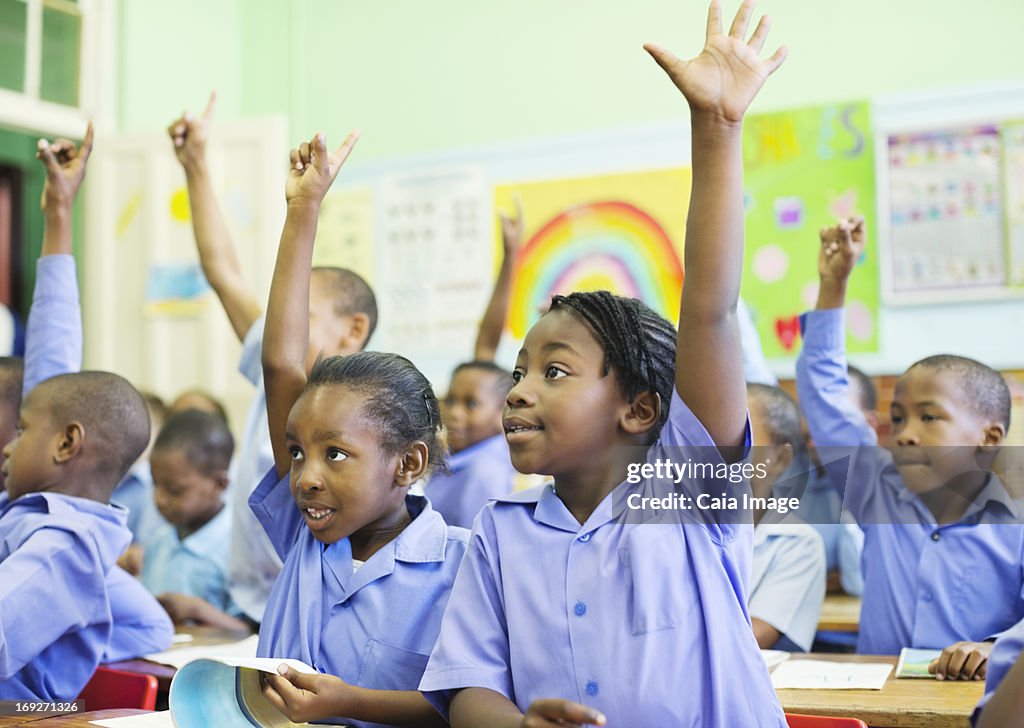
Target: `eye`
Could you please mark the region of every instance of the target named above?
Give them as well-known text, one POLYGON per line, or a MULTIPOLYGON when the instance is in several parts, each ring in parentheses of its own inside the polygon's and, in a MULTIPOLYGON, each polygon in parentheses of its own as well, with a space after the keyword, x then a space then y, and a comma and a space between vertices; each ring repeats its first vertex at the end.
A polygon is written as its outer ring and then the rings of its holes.
POLYGON ((511 376, 514 383, 519 383, 525 375, 525 373, 521 369, 517 368, 511 372, 511 376))
POLYGON ((478 402, 473 399, 469 399, 465 405, 467 410, 473 410, 477 408, 478 402))
POLYGON ((289 450, 290 455, 293 462, 297 462, 303 459, 304 455, 301 449, 297 446, 289 446, 288 450, 289 450))
POLYGON ((567 372, 560 368, 556 366, 552 365, 547 367, 545 371, 545 377, 549 379, 558 379, 567 376, 567 372))
POLYGON ((334 448, 328 448, 326 457, 329 461, 336 462, 340 462, 347 459, 348 455, 340 449, 334 448))
POLYGON ((936 416, 929 414, 923 414, 920 419, 924 422, 933 422, 939 420, 936 416))

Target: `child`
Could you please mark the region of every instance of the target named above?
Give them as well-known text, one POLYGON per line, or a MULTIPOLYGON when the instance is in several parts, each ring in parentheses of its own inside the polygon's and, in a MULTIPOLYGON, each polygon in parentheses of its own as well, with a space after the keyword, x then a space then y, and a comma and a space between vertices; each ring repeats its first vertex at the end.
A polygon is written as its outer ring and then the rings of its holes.
POLYGON ((216 415, 196 410, 187 410, 169 417, 157 438, 151 458, 156 508, 167 522, 147 539, 141 581, 158 598, 175 623, 190 621, 233 629, 247 629, 247 624, 231 615, 237 613, 230 601, 227 582, 227 552, 229 541, 230 509, 224 506, 223 495, 228 483, 228 469, 234 445, 232 436, 223 420, 216 415))
MULTIPOLYGON (((421 689, 454 727, 605 724, 619 726, 735 725, 784 726, 785 721, 750 627, 746 604, 752 530, 733 519, 702 518, 696 511, 673 509, 657 524, 636 523, 635 502, 656 488, 652 479, 626 479, 641 464, 629 457, 640 446, 647 466, 659 459, 696 455, 715 466, 739 465, 749 444, 743 363, 736 311, 743 251, 741 122, 747 108, 767 76, 783 62, 784 49, 765 61, 758 58, 769 27, 764 17, 747 44, 744 40, 753 3, 742 4, 728 36, 722 33, 719 4, 709 8, 706 45, 701 55, 689 63, 654 45, 645 46, 690 103, 694 176, 686 244, 687 282, 682 295, 679 331, 638 301, 600 292, 554 297, 550 310, 530 330, 518 355, 504 417, 505 431, 516 470, 553 475, 554 484, 497 499, 480 512, 421 689)), ((701 483, 685 477, 669 495, 697 498, 701 483)))
MULTIPOLYGON (((173 636, 173 625, 155 600, 129 575, 115 567, 84 575, 62 574, 63 563, 85 544, 75 567, 84 569, 87 558, 98 559, 105 565, 107 554, 124 535, 125 511, 78 498, 60 496, 59 492, 85 490, 84 483, 57 484, 58 492, 19 499, 9 483, 8 494, 0 497, 0 530, 9 534, 4 552, 22 542, 25 550, 0 554, 0 606, 0 634, 22 636, 22 631, 8 629, 7 620, 32 618, 17 611, 28 603, 36 611, 41 603, 56 605, 40 629, 34 624, 17 650, 0 658, 0 697, 66 699, 75 697, 97 661, 123 660, 168 648, 173 636), (38 578, 31 584, 22 584, 20 570, 31 564, 39 549, 54 548, 52 573, 69 579, 52 585, 38 578), (49 590, 39 599, 33 598, 32 589, 49 590), (93 608, 93 614, 77 615, 74 611, 93 608), (68 632, 61 637, 60 626, 68 622, 68 632), (106 576, 101 589, 95 575, 106 576), (63 599, 51 589, 64 588, 63 599), (60 640, 47 648, 56 634, 60 640)), ((39 157, 47 170, 43 194, 44 234, 28 328, 24 371, 13 362, 5 362, 4 410, 28 401, 38 383, 80 367, 82 334, 74 260, 71 256, 71 212, 91 152, 93 132, 90 123, 81 150, 65 139, 51 145, 40 139, 39 157), (22 383, 24 395, 14 386, 22 383)), ((117 424, 130 429, 124 436, 105 427, 91 429, 86 455, 75 455, 79 462, 61 464, 69 474, 90 467, 83 459, 104 451, 104 438, 114 437, 119 441, 107 451, 114 459, 138 437, 148 443, 148 413, 142 426, 130 416, 117 424)), ((63 388, 78 391, 109 375, 92 374, 73 386, 61 379, 63 388)), ((138 396, 117 377, 100 390, 138 396)), ((99 418, 113 403, 99 398, 91 415, 99 418)), ((33 455, 25 454, 22 459, 46 460, 42 449, 33 455)), ((65 407, 82 405, 68 396, 65 407)), ((15 442, 2 443, 13 450, 15 442)))
MULTIPOLYGON (((204 153, 216 96, 212 93, 206 110, 199 118, 187 113, 168 127, 177 157, 185 172, 197 247, 204 274, 217 295, 237 336, 243 345, 239 369, 255 386, 257 391, 247 417, 231 491, 232 518, 229 573, 231 598, 253 624, 259 624, 271 588, 282 565, 277 554, 249 509, 247 498, 273 464, 260 367, 260 354, 263 329, 260 300, 248 289, 229 231, 217 205, 204 153)), ((316 268, 313 273, 306 316, 309 320, 309 349, 306 356, 307 372, 318 355, 349 354, 364 349, 377 323, 377 308, 373 291, 361 277, 351 271, 338 268, 316 268)))
POLYGON ((285 563, 269 599, 260 633, 259 656, 301 659, 326 674, 311 676, 288 671, 266 678, 265 695, 290 719, 300 721, 336 716, 353 726, 443 726, 440 717, 416 690, 434 640, 469 533, 446 525, 424 497, 407 495, 410 485, 443 462, 440 411, 427 379, 407 360, 394 354, 362 353, 320 360, 307 377, 305 364, 310 266, 320 203, 357 137, 354 133, 329 157, 322 133, 292 152, 286 192, 288 211, 272 282, 262 357, 276 467, 253 492, 250 503, 285 563))
POLYGON ((995 643, 988 660, 985 693, 972 718, 972 724, 980 728, 1012 728, 1020 725, 1021 716, 1024 716, 1024 646, 1024 621, 1005 632, 995 643))
MULTIPOLYGON (((20 409, 24 376, 24 364, 22 359, 17 357, 0 357, 0 447, 13 440, 16 434, 17 416, 20 409)), ((4 486, 2 469, 0 469, 0 490, 4 486)), ((0 466, 2 466, 2 459, 0 459, 0 466)))
POLYGON ((513 491, 515 471, 512 466, 501 422, 504 400, 512 385, 508 372, 492 362, 474 361, 458 365, 454 371, 448 393, 442 405, 442 411, 452 455, 446 472, 433 475, 425 486, 425 495, 430 499, 432 507, 440 513, 448 524, 469 528, 480 509, 491 499, 513 491))
POLYGON ((130 540, 123 509, 108 505, 114 487, 148 443, 148 414, 142 398, 124 378, 100 371, 55 376, 38 385, 23 399, 17 437, 4 447, 6 493, 0 496, 0 699, 70 700, 76 698, 109 648, 113 628, 107 576, 130 540))
POLYGON ((168 408, 171 415, 190 409, 194 409, 214 414, 221 418, 225 424, 230 424, 226 410, 221 402, 204 390, 197 388, 193 388, 180 393, 172 402, 168 408))
POLYGON ((913 365, 898 379, 891 408, 892 428, 890 450, 876 447, 877 436, 847 394, 843 309, 847 280, 864 247, 864 221, 858 217, 821 231, 819 270, 821 282, 816 310, 803 315, 804 345, 796 368, 799 395, 815 444, 831 480, 841 490, 845 487, 844 505, 864 531, 864 595, 858 649, 861 653, 896 654, 903 647, 944 648, 962 640, 970 641, 963 661, 946 662, 940 677, 981 679, 980 669, 996 635, 1024 618, 1022 567, 1024 563, 1024 534, 1017 505, 997 478, 986 471, 1009 426, 1010 399, 1008 389, 999 373, 973 360, 954 356, 929 357, 913 365))
MULTIPOLYGON (((754 511, 754 550, 748 606, 755 636, 760 647, 796 651, 808 651, 813 643, 826 590, 826 557, 821 536, 792 513, 782 516, 778 511, 754 511)), ((807 473, 802 469, 804 445, 799 408, 790 396, 780 388, 761 384, 748 384, 748 406, 751 424, 754 459, 764 466, 765 477, 751 477, 751 487, 754 497, 771 498, 774 484, 789 479, 805 480, 807 473)))

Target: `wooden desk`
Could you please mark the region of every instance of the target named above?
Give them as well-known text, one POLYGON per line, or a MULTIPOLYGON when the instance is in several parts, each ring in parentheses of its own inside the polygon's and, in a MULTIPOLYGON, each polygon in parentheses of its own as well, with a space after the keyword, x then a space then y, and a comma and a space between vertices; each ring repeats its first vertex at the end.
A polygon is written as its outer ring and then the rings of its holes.
MULTIPOLYGON (((69 714, 58 716, 41 717, 30 722, 21 724, 0 722, 0 726, 5 727, 13 725, 23 725, 29 728, 97 728, 91 725, 91 721, 144 714, 152 712, 136 709, 116 709, 69 714)), ((5 720, 5 717, 0 717, 0 721, 5 720)))
POLYGON ((844 594, 826 595, 822 608, 817 629, 821 631, 825 631, 855 633, 859 631, 859 626, 861 607, 861 598, 844 594))
MULTIPOLYGON (((859 718, 874 728, 968 728, 969 718, 983 694, 984 682, 941 681, 924 679, 895 679, 891 673, 882 690, 808 690, 786 689, 776 691, 784 710, 789 713, 836 717, 850 717, 859 718)), ((792 659, 812 659, 845 662, 868 662, 896 664, 897 657, 809 653, 805 655, 793 655, 792 659)))

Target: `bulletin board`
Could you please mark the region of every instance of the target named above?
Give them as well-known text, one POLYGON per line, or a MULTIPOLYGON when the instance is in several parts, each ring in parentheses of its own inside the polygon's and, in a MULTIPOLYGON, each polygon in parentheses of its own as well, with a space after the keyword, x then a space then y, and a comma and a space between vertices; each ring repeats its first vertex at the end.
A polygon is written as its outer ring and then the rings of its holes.
MULTIPOLYGON (((523 246, 517 257, 509 308, 509 326, 514 337, 522 338, 553 295, 579 291, 608 290, 619 295, 639 298, 669 320, 677 322, 683 278, 683 245, 690 188, 690 168, 682 167, 632 173, 610 174, 503 185, 495 188, 495 205, 498 210, 512 210, 516 195, 521 200, 525 225, 523 246)), ((496 233, 500 244, 500 228, 496 233)))
POLYGON ((744 125, 744 152, 746 240, 742 294, 751 310, 767 357, 791 356, 799 350, 799 313, 814 307, 817 295, 819 228, 835 224, 837 219, 858 215, 866 216, 869 244, 850 280, 847 302, 847 349, 851 352, 874 352, 878 346, 877 322, 879 305, 878 256, 875 244, 875 160, 868 102, 858 102, 749 116, 744 125))

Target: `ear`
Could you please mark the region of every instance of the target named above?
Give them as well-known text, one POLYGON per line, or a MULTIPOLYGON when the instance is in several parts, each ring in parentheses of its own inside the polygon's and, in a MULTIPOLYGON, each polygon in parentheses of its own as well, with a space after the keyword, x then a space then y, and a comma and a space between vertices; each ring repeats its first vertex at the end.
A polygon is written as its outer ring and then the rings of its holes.
POLYGON ((662 403, 659 395, 655 392, 646 391, 637 395, 625 411, 619 422, 620 427, 629 434, 634 435, 645 434, 655 427, 660 417, 662 403))
POLYGON ((365 313, 357 312, 345 316, 342 320, 342 333, 340 341, 341 346, 339 350, 348 351, 359 351, 364 347, 369 333, 369 318, 365 313))
POLYGON ((994 448, 1001 445, 1006 435, 1006 428, 1000 423, 994 422, 990 422, 983 432, 983 442, 982 447, 985 449, 994 448))
POLYGON ((65 427, 64 431, 60 434, 53 457, 54 462, 59 464, 68 462, 80 453, 85 441, 85 430, 83 425, 77 421, 73 421, 65 427))
POLYGON ((880 425, 879 416, 877 412, 873 410, 863 412, 865 419, 870 427, 877 433, 880 425))
POLYGON ((425 474, 429 460, 429 452, 426 444, 421 441, 414 441, 400 458, 395 474, 395 484, 400 487, 407 487, 421 478, 425 474))
POLYGON ((219 470, 212 475, 216 486, 219 491, 224 492, 227 488, 229 483, 229 479, 227 470, 219 470))

